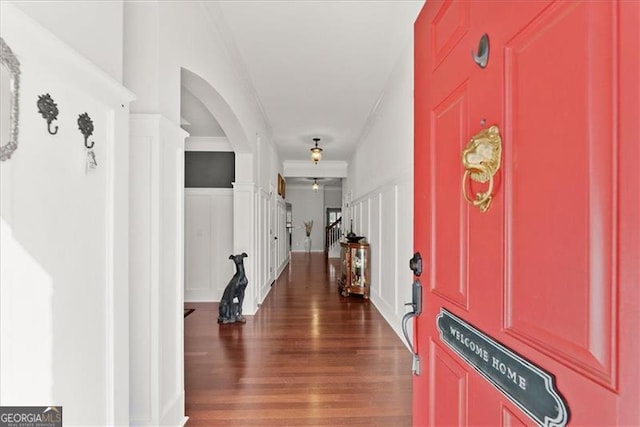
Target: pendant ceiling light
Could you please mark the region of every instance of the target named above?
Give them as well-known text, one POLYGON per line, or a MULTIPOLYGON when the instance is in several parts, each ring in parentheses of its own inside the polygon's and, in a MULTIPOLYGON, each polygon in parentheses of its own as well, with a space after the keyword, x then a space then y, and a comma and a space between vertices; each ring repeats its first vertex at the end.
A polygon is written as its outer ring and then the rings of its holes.
POLYGON ((311 153, 311 160, 316 164, 321 160, 322 154, 322 149, 318 147, 318 142, 321 138, 313 138, 313 141, 315 141, 315 147, 314 147, 310 149, 311 153))
POLYGON ((319 185, 317 181, 317 178, 314 178, 314 181, 312 187, 313 191, 318 191, 319 187, 319 185))

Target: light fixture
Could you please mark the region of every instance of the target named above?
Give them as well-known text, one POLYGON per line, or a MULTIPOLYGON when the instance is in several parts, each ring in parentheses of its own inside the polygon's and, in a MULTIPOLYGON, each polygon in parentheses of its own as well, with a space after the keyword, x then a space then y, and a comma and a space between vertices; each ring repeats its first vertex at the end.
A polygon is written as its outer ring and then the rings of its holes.
POLYGON ((315 141, 315 147, 314 147, 310 149, 311 153, 311 160, 316 164, 321 160, 322 154, 322 149, 318 147, 318 142, 321 138, 313 138, 313 141, 315 141))
POLYGON ((312 187, 313 191, 318 191, 319 187, 319 185, 317 181, 317 178, 314 178, 314 181, 312 187))

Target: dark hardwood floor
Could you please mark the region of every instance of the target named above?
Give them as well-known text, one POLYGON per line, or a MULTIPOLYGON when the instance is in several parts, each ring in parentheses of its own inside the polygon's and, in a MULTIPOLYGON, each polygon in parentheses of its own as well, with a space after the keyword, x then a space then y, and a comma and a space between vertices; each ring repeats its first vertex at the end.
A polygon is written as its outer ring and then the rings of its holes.
POLYGON ((407 426, 411 426, 411 360, 410 353, 371 303, 359 296, 341 297, 337 289, 339 259, 326 260, 323 254, 293 253, 290 264, 276 282, 256 315, 247 317, 247 324, 218 325, 217 320, 217 303, 187 303, 184 308, 196 308, 195 312, 185 318, 185 367, 186 413, 190 418, 187 426, 306 426, 310 425, 407 426))

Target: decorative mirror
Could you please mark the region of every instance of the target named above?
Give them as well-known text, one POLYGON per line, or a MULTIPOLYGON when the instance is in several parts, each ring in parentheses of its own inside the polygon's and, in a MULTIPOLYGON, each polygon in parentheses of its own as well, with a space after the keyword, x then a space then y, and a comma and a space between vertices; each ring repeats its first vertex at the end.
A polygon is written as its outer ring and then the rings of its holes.
POLYGON ((0 36, 0 43, 1 47, 0 58, 1 62, 0 71, 0 100, 1 104, 0 109, 0 161, 8 160, 17 148, 18 142, 19 120, 19 87, 20 65, 18 60, 4 40, 0 36))

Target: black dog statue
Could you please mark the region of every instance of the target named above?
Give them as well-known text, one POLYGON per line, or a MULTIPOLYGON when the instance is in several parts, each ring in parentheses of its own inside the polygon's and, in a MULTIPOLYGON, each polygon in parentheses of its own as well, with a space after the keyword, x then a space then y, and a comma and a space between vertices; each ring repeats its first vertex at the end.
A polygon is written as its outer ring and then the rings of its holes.
POLYGON ((226 324, 238 322, 246 323, 246 319, 242 315, 242 306, 246 287, 248 283, 243 263, 244 258, 248 256, 246 253, 235 255, 231 254, 228 258, 234 261, 236 268, 236 272, 227 285, 224 290, 222 298, 219 305, 219 312, 218 323, 226 324))

